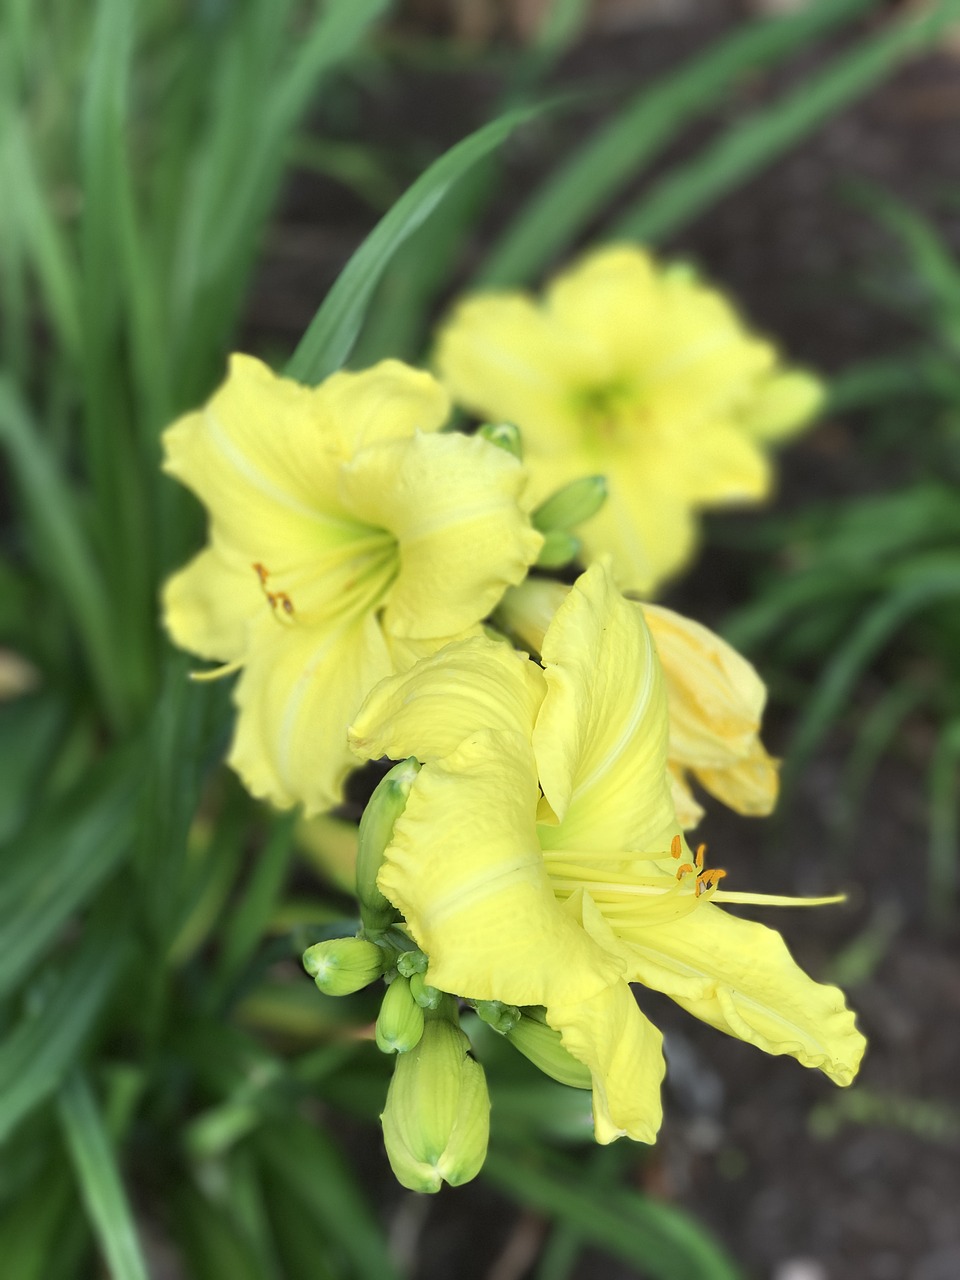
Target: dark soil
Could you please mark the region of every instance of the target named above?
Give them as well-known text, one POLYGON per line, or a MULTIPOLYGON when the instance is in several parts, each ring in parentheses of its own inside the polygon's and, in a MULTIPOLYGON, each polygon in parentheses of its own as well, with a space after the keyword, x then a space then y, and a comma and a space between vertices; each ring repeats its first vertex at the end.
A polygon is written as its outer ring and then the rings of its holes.
MULTIPOLYGON (((812 912, 783 912, 774 920, 810 972, 827 978, 837 955, 866 929, 888 931, 873 968, 849 989, 871 1046, 860 1082, 875 1097, 870 1114, 844 1119, 842 1092, 787 1059, 771 1059, 643 996, 673 1048, 663 1137, 636 1174, 645 1188, 692 1211, 723 1240, 750 1276, 787 1280, 956 1280, 960 1275, 960 1089, 960 948, 956 936, 932 937, 924 919, 925 802, 920 771, 906 753, 884 765, 870 791, 849 864, 838 865, 832 833, 840 770, 850 743, 837 733, 806 769, 790 812, 774 826, 711 811, 701 829, 714 857, 743 885, 786 892, 822 892, 840 882, 851 887, 848 905, 812 912)), ((946 51, 917 62, 688 228, 669 249, 697 259, 794 358, 831 373, 859 360, 897 352, 917 337, 910 322, 869 296, 863 284, 895 268, 896 248, 848 193, 853 179, 865 179, 899 193, 931 216, 960 251, 960 202, 942 198, 959 187, 960 62, 946 51)), ((418 1280, 479 1277, 513 1280, 532 1275, 543 1227, 481 1182, 417 1205, 392 1191, 372 1139, 350 1131, 349 1142, 364 1146, 364 1169, 383 1195, 395 1235, 408 1241, 418 1280)), ((277 224, 250 311, 250 344, 291 345, 373 216, 360 201, 315 176, 300 176, 277 224)), ((370 90, 348 92, 338 108, 347 127, 351 111, 371 139, 398 150, 398 173, 421 162, 480 123, 495 97, 496 75, 427 73, 400 64, 370 90)), ((742 14, 735 3, 683 6, 689 20, 594 33, 567 61, 557 81, 629 90, 702 47, 742 14)), ((866 465, 858 446, 862 424, 827 423, 791 448, 783 459, 782 507, 896 487, 909 465, 909 452, 866 465)), ((508 152, 508 178, 489 220, 491 229, 601 112, 588 112, 532 131, 508 152)), ((675 595, 678 608, 713 624, 750 593, 750 564, 741 554, 708 551, 675 595)), ((724 122, 812 72, 810 60, 750 83, 722 113, 724 122)), ((639 1275, 605 1257, 585 1251, 574 1273, 581 1280, 639 1275)), ((789 739, 790 711, 774 707, 767 737, 774 751, 789 739)), ((723 121, 713 121, 692 133, 669 159, 682 155, 723 121)))

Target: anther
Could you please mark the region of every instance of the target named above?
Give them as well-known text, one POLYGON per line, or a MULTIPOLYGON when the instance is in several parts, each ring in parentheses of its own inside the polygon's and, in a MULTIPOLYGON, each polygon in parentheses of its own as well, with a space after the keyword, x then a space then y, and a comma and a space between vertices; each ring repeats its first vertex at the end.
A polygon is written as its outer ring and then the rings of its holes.
POLYGON ((704 859, 707 847, 705 843, 702 843, 697 846, 695 857, 696 866, 698 870, 702 870, 704 865, 704 859))
POLYGON ((683 876, 694 871, 693 865, 689 863, 684 863, 677 869, 676 878, 678 881, 682 880, 683 876))
POLYGON ((682 847, 681 837, 678 835, 674 835, 671 842, 670 850, 671 854, 674 859, 679 859, 681 855, 682 847))

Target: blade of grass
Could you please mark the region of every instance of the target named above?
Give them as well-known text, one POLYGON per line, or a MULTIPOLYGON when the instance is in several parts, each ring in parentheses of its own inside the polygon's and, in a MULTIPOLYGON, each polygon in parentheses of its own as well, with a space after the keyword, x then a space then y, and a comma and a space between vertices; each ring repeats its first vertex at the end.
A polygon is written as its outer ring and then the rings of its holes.
POLYGON ((349 356, 360 331, 366 311, 379 279, 397 250, 441 202, 453 185, 504 141, 519 124, 535 115, 535 109, 523 109, 507 113, 464 139, 438 159, 414 183, 372 231, 347 264, 312 321, 287 366, 287 375, 302 382, 316 383, 341 367, 349 356))
POLYGON ((655 242, 676 233, 731 191, 834 115, 874 88, 901 63, 923 51, 960 15, 958 0, 945 0, 930 11, 893 22, 829 64, 827 68, 785 98, 764 108, 724 134, 718 141, 687 164, 673 169, 614 224, 606 237, 655 242))
POLYGON ((568 248, 618 191, 674 138, 689 121, 717 106, 737 79, 793 54, 817 36, 875 6, 877 0, 821 0, 797 15, 754 23, 641 91, 624 109, 543 183, 495 247, 472 284, 483 287, 514 284, 528 279, 568 248))
POLYGON ((78 1071, 73 1073, 61 1090, 58 1098, 60 1119, 81 1192, 113 1280, 148 1280, 148 1272, 113 1152, 97 1106, 85 1076, 78 1071))
POLYGON ((72 956, 64 974, 48 992, 40 1010, 25 1018, 9 1033, 0 1049, 0 1142, 53 1092, 76 1061, 84 1040, 109 993, 117 976, 125 941, 113 925, 111 931, 103 928, 92 929, 76 955, 72 956))
POLYGON ((741 1273, 699 1226, 690 1217, 669 1205, 629 1192, 615 1192, 608 1188, 592 1197, 575 1170, 566 1173, 536 1165, 516 1153, 489 1151, 482 1174, 522 1204, 576 1227, 585 1240, 641 1269, 654 1280, 739 1280, 741 1273))
POLYGON ((128 715, 117 679, 118 659, 111 608, 71 491, 57 467, 19 395, 8 381, 0 377, 0 446, 6 451, 29 518, 43 555, 43 568, 53 590, 64 599, 73 617, 101 703, 113 725, 122 726, 128 715))
POLYGON ((263 1127, 253 1140, 268 1176, 284 1189, 287 1197, 300 1203, 331 1241, 336 1243, 349 1261, 356 1280, 399 1280, 381 1233, 373 1219, 364 1196, 325 1135, 298 1120, 274 1122, 263 1127))

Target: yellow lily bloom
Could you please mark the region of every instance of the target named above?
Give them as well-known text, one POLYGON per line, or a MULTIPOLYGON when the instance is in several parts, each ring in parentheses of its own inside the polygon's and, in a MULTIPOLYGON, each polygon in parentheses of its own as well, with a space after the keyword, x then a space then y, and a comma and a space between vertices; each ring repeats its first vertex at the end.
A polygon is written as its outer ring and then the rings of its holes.
POLYGON ((449 414, 449 396, 431 376, 392 360, 360 373, 338 373, 314 389, 277 376, 256 359, 238 355, 231 358, 228 376, 204 408, 180 419, 164 433, 165 469, 194 491, 210 512, 209 545, 164 586, 163 605, 167 628, 178 646, 242 672, 234 694, 239 716, 229 760, 253 794, 283 807, 302 802, 309 814, 338 804, 344 779, 353 764, 345 729, 373 685, 454 637, 476 627, 509 585, 521 581, 543 542, 518 502, 527 476, 516 458, 482 439, 438 432, 449 414))
MULTIPOLYGON (((677 819, 686 831, 698 825, 704 811, 693 795, 688 779, 691 773, 705 790, 742 815, 760 816, 770 813, 776 804, 779 782, 776 761, 768 755, 758 735, 767 692, 754 667, 710 629, 658 605, 636 602, 651 632, 659 658, 666 691, 669 726, 667 768, 677 819)), ((529 578, 506 592, 496 612, 497 621, 531 653, 539 655, 549 623, 569 592, 568 586, 542 578, 529 578)))
POLYGON ((621 1135, 652 1142, 661 1120, 660 1084, 664 1069, 660 1034, 635 1003, 630 981, 665 992, 698 1017, 773 1054, 790 1054, 845 1086, 855 1075, 865 1044, 838 988, 816 984, 794 963, 777 931, 727 915, 717 902, 786 901, 718 890, 720 872, 706 870, 684 844, 667 781, 667 707, 661 668, 642 612, 621 596, 603 564, 584 573, 560 605, 542 641, 543 669, 505 645, 479 636, 455 643, 374 690, 350 731, 354 748, 365 757, 414 755, 423 762, 387 848, 378 882, 429 959, 426 982, 465 998, 543 1007, 567 1050, 591 1071, 596 1138, 606 1143, 621 1135))
POLYGON ((809 373, 783 368, 773 345, 752 335, 723 296, 676 267, 663 267, 638 247, 624 245, 600 249, 558 276, 548 287, 542 304, 519 292, 493 292, 465 298, 438 335, 437 370, 458 403, 483 416, 514 422, 522 431, 535 502, 577 476, 601 472, 609 479, 608 503, 579 533, 589 558, 610 552, 621 585, 647 593, 690 560, 695 540, 695 512, 704 506, 756 501, 768 495, 772 480, 766 445, 799 429, 823 400, 820 384, 809 373))

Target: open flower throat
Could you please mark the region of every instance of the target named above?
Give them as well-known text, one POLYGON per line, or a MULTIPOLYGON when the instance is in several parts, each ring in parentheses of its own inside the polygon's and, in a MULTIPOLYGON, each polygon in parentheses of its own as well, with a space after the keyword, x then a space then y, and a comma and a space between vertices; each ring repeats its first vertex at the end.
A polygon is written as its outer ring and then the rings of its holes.
POLYGON ((458 997, 522 1007, 541 1005, 568 1052, 591 1071, 596 1135, 602 1143, 623 1134, 651 1142, 661 1121, 659 1088, 664 1069, 659 1033, 637 1007, 628 984, 637 981, 671 996, 695 1015, 774 1054, 786 1053, 846 1084, 855 1074, 864 1043, 838 989, 813 983, 793 962, 778 932, 726 914, 721 902, 787 903, 791 900, 723 890, 720 869, 707 869, 703 845, 691 853, 676 817, 667 768, 669 721, 661 666, 641 610, 620 595, 602 564, 585 572, 561 603, 542 640, 542 667, 503 644, 478 636, 449 646, 375 689, 351 729, 352 745, 364 758, 414 756, 422 763, 384 856, 377 883, 429 960, 427 982, 458 997))

